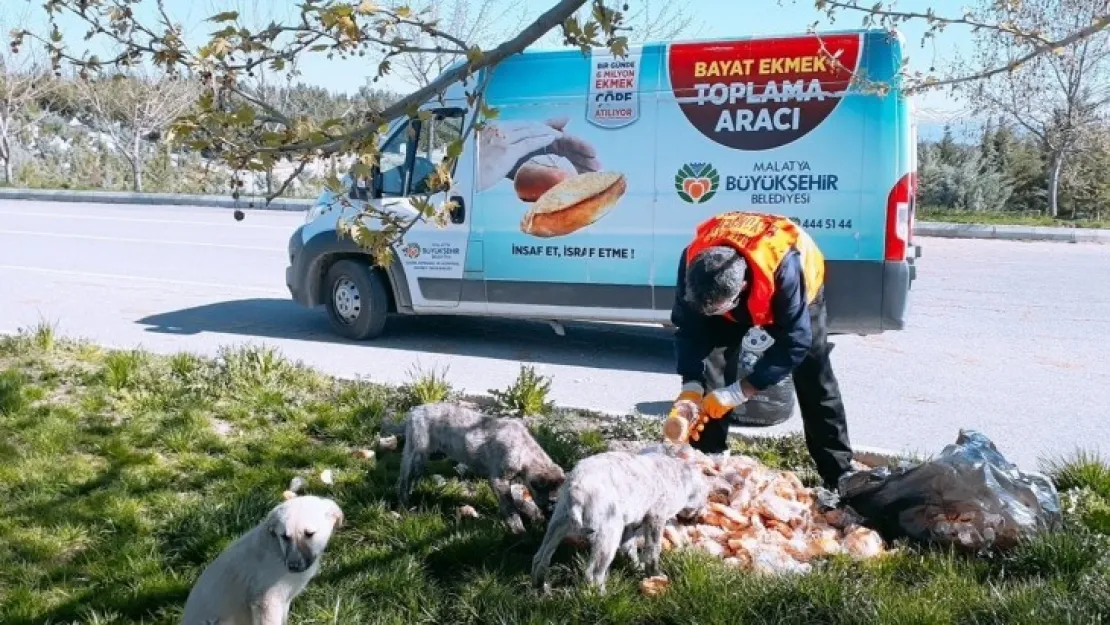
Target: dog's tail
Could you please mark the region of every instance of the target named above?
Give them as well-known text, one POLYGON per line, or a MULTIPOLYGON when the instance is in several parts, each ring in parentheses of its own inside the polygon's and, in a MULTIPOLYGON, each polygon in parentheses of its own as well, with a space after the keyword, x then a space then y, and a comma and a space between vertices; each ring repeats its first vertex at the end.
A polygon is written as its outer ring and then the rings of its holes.
POLYGON ((559 505, 566 506, 567 514, 570 520, 570 525, 576 530, 579 535, 585 537, 593 534, 595 530, 586 524, 582 514, 584 507, 579 503, 585 500, 583 497, 576 497, 573 492, 574 488, 570 482, 566 482, 561 490, 559 505))

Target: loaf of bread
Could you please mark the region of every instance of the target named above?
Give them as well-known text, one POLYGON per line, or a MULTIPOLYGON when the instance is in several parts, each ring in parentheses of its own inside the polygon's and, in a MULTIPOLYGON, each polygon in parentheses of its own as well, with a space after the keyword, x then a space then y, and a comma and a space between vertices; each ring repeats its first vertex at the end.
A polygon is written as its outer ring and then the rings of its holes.
POLYGON ((573 173, 559 166, 558 162, 553 159, 543 159, 535 158, 525 163, 518 169, 514 179, 514 189, 521 200, 527 202, 534 202, 550 189, 567 178, 573 173))
POLYGON ((624 194, 627 188, 625 176, 621 173, 605 172, 587 172, 563 180, 543 194, 530 208, 521 221, 521 231, 532 236, 547 238, 567 235, 593 223, 606 214, 624 194))

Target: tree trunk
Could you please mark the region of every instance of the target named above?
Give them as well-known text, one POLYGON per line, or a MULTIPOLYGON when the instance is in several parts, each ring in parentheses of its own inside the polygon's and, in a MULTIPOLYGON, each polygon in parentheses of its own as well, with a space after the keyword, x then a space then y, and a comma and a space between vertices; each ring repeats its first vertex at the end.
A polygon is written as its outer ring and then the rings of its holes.
POLYGON ((1049 213, 1051 218, 1057 218, 1059 214, 1059 187, 1064 157, 1062 153, 1056 152, 1052 156, 1049 184, 1049 213))
POLYGON ((133 190, 136 192, 143 192, 143 177, 141 155, 141 138, 137 135, 133 143, 132 152, 131 164, 133 172, 133 190))
POLYGON ((0 136, 0 157, 4 162, 4 183, 10 187, 14 176, 13 172, 12 153, 9 140, 6 135, 0 136))

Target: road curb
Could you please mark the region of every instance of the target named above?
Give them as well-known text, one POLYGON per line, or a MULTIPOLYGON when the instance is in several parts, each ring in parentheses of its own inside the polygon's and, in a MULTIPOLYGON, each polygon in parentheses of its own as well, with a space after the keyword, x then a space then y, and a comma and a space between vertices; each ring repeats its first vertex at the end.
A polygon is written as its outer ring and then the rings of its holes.
POLYGON ((277 198, 267 205, 263 197, 253 197, 236 199, 228 195, 207 195, 90 191, 50 190, 0 188, 0 200, 26 200, 58 202, 174 206, 209 207, 251 210, 306 211, 315 201, 311 199, 289 198, 277 198))
MULTIPOLYGON (((26 189, 0 188, 0 200, 29 200, 58 202, 206 207, 252 210, 270 210, 294 212, 305 211, 314 204, 315 199, 289 198, 278 198, 266 205, 264 197, 254 197, 235 199, 228 195, 208 195, 26 189)), ((923 237, 1076 243, 1110 244, 1110 230, 1098 229, 1034 226, 966 224, 945 222, 916 222, 913 234, 923 237)))
POLYGON ((1110 230, 1099 229, 1037 226, 1000 225, 966 224, 943 222, 917 222, 913 231, 916 236, 944 238, 989 239, 1013 241, 1037 241, 1075 243, 1094 243, 1103 244, 1110 243, 1110 230))

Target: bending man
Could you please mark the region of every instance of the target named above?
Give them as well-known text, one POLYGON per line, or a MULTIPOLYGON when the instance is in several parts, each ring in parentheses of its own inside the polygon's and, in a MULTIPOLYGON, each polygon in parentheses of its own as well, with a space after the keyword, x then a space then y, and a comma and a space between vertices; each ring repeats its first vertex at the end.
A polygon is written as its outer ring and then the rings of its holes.
POLYGON ((806 232, 787 218, 762 213, 730 212, 702 222, 680 259, 675 300, 671 318, 676 328, 675 341, 677 368, 683 387, 671 415, 677 414, 682 401, 699 402, 699 418, 690 429, 690 445, 707 453, 719 453, 727 449, 728 422, 733 410, 761 391, 793 375, 807 446, 826 487, 834 490, 840 477, 849 470, 852 456, 843 404, 829 357, 831 346, 827 341, 827 317, 824 294, 824 257, 806 232), (756 357, 757 361, 742 369, 740 359, 756 357), (739 380, 740 372, 751 370, 747 376, 739 380))

